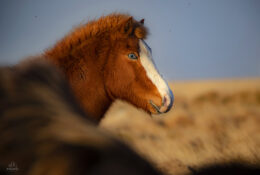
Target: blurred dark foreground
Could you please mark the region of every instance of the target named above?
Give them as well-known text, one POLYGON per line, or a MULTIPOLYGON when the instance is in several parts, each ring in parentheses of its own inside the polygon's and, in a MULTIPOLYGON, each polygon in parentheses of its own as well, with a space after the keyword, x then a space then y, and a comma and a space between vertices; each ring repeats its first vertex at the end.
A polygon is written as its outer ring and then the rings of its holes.
MULTIPOLYGON (((192 174, 196 175, 213 174, 236 174, 240 175, 251 174, 260 174, 258 163, 250 164, 235 160, 215 163, 212 161, 207 164, 203 163, 199 164, 185 163, 184 158, 188 163, 194 160, 192 153, 179 156, 177 155, 184 149, 174 149, 174 146, 168 148, 172 150, 159 148, 157 143, 168 146, 168 142, 154 135, 145 131, 151 129, 151 132, 162 133, 156 127, 167 129, 172 128, 175 134, 182 132, 177 129, 182 126, 188 130, 194 122, 191 118, 187 119, 184 115, 177 117, 177 122, 170 123, 171 118, 163 118, 159 119, 146 118, 146 114, 140 111, 135 115, 127 118, 134 123, 127 122, 128 126, 120 125, 116 126, 117 122, 113 122, 112 114, 116 117, 118 111, 120 115, 119 119, 123 122, 124 113, 122 113, 123 107, 115 112, 110 113, 107 117, 108 122, 103 121, 103 127, 109 126, 109 122, 114 123, 110 125, 110 131, 115 131, 120 135, 122 140, 126 141, 132 147, 152 162, 152 164, 140 156, 128 146, 112 136, 112 135, 97 126, 89 119, 87 114, 84 114, 74 98, 67 83, 59 72, 53 67, 40 59, 25 62, 13 67, 0 67, 0 174, 61 175, 77 174, 100 175, 139 175, 143 174, 152 175, 163 174, 156 169, 159 168, 166 174, 192 174), (167 162, 156 162, 156 159, 162 160, 160 156, 162 151, 168 151, 166 158, 171 158, 173 152, 177 153, 174 158, 167 162), (131 134, 132 130, 138 134, 127 135, 126 129, 131 134), (145 121, 146 128, 139 121, 145 121), (133 122, 139 122, 141 129, 133 122), (149 139, 156 141, 156 145, 149 141, 149 139), (185 167, 185 171, 179 171, 181 167, 185 167), (141 114, 141 118, 134 118, 141 114), (154 149, 156 149, 156 153, 153 155, 154 149), (135 143, 134 139, 139 141, 135 143), (141 147, 137 147, 139 143, 141 147)), ((216 102, 215 94, 198 98, 196 104, 204 106, 202 102, 209 98, 216 102)), ((198 145, 201 143, 195 142, 181 143, 183 147, 193 145, 192 147, 197 147, 197 153, 202 153, 198 145)), ((182 103, 182 108, 188 111, 189 104, 182 103)), ((171 141, 178 140, 176 135, 172 135, 171 141)), ((128 116, 132 110, 127 110, 128 116)), ((256 154, 256 159, 260 155, 256 154)), ((204 146, 205 151, 208 148, 204 146)))
POLYGON ((122 174, 129 175, 143 175, 145 174, 158 175, 161 174, 145 160, 125 145, 102 130, 97 128, 82 111, 76 102, 66 82, 60 73, 47 63, 41 60, 32 60, 13 67, 9 67, 0 68, 0 165, 2 174, 59 175, 81 174, 96 175, 108 174, 109 175, 118 175, 122 174))

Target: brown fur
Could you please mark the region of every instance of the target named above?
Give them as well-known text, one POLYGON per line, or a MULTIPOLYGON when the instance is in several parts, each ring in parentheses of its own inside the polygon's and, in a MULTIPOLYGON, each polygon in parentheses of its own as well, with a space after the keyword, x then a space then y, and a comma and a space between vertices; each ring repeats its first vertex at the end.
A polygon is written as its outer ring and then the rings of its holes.
POLYGON ((64 72, 75 94, 85 111, 95 118, 96 122, 100 120, 108 108, 115 99, 119 98, 129 102, 143 109, 149 113, 155 113, 154 109, 147 101, 152 100, 156 105, 161 106, 162 102, 158 90, 147 76, 144 69, 141 65, 140 59, 136 60, 131 60, 126 56, 130 53, 134 53, 139 57, 139 39, 145 39, 147 35, 147 30, 143 24, 143 19, 139 22, 129 15, 121 14, 113 14, 102 17, 97 20, 91 21, 84 25, 80 26, 60 41, 53 47, 47 50, 45 54, 48 58, 64 72))
POLYGON ((99 129, 91 123, 76 102, 67 83, 57 70, 52 66, 39 59, 35 61, 33 60, 11 68, 0 68, 0 139, 0 174, 13 174, 20 175, 24 174, 31 175, 77 175, 81 174, 96 175, 108 174, 118 175, 122 174, 129 175, 139 175, 143 174, 160 175, 153 167, 125 145, 110 136, 99 129), (18 169, 14 170, 7 169, 11 162, 15 163, 18 169))

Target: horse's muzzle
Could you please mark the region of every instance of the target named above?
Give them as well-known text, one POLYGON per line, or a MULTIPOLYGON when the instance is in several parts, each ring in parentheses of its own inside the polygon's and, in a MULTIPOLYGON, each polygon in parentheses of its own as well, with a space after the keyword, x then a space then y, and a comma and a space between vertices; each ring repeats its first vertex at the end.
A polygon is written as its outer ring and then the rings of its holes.
POLYGON ((158 114, 165 113, 169 111, 172 107, 174 101, 174 97, 172 92, 170 89, 169 92, 166 96, 165 94, 162 100, 162 104, 161 106, 157 106, 155 103, 154 104, 152 100, 149 100, 149 102, 154 109, 155 109, 158 114))

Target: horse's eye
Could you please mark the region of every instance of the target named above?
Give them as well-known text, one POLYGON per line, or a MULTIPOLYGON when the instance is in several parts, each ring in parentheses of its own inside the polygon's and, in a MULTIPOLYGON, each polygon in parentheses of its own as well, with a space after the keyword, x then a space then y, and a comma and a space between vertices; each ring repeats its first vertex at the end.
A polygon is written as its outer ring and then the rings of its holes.
POLYGON ((131 59, 137 59, 137 57, 134 53, 130 53, 129 55, 128 53, 128 57, 131 59))

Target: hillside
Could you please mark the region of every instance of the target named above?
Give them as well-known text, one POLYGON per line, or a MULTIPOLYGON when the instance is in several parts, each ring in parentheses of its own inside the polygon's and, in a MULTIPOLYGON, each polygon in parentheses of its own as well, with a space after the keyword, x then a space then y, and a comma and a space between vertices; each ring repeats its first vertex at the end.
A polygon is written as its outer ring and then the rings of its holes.
POLYGON ((169 113, 161 115, 150 116, 142 111, 124 102, 120 101, 115 102, 101 123, 101 127, 113 132, 118 137, 129 144, 130 146, 149 159, 158 167, 166 173, 175 175, 188 173, 191 168, 196 168, 218 162, 227 162, 234 161, 260 165, 260 79, 236 80, 200 81, 186 82, 174 82, 170 84, 175 96, 175 101, 173 109, 169 113))

